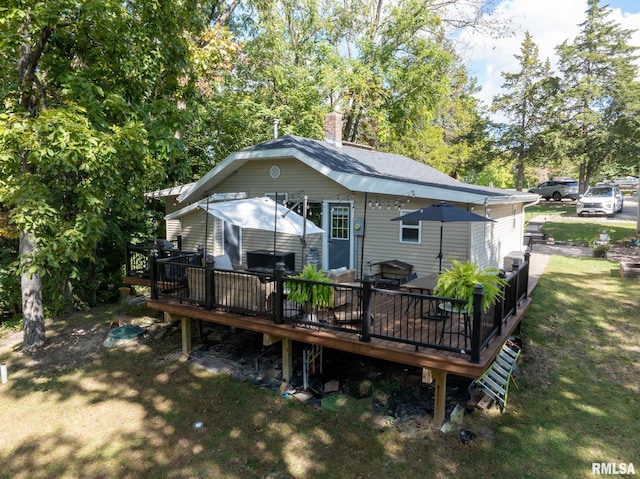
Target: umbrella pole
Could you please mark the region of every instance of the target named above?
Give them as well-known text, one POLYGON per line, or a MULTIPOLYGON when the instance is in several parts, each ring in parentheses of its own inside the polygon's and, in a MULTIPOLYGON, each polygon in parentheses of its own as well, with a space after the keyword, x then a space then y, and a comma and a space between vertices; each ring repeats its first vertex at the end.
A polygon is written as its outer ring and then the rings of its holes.
POLYGON ((301 257, 301 269, 303 269, 306 264, 306 250, 307 246, 306 239, 307 213, 308 215, 308 197, 304 194, 303 201, 303 233, 301 245, 302 246, 301 257))

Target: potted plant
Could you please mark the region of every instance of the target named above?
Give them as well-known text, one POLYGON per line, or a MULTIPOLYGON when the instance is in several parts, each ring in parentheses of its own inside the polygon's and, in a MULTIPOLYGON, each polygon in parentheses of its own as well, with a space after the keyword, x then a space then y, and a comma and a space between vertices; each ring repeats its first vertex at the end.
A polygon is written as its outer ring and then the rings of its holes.
POLYGON ((593 257, 606 258, 607 252, 611 249, 611 245, 609 242, 593 241, 591 247, 593 257))
POLYGON ((332 285, 318 284, 321 283, 332 283, 331 279, 327 277, 322 269, 318 269, 315 264, 307 264, 298 275, 291 276, 288 278, 302 281, 286 281, 287 300, 300 304, 303 311, 307 315, 306 320, 315 320, 313 313, 314 310, 332 307, 334 303, 334 291, 332 285))
POLYGON ((484 294, 482 302, 483 313, 487 311, 491 305, 504 296, 504 287, 508 284, 505 278, 501 277, 497 268, 489 267, 480 270, 479 265, 468 260, 464 263, 454 259, 451 267, 440 274, 438 278, 434 291, 434 295, 466 301, 465 309, 470 312, 473 305, 473 292, 476 284, 481 284, 484 288, 484 294))

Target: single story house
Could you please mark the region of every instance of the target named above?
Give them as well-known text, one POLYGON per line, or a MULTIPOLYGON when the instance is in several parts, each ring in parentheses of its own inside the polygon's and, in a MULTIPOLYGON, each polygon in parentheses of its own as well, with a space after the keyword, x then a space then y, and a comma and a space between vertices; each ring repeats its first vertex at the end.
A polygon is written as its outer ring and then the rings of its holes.
MULTIPOLYGON (((366 280, 367 273, 378 275, 415 273, 419 276, 434 277, 441 265, 446 268, 453 258, 477 263, 482 267, 505 267, 514 251, 523 251, 524 209, 540 199, 536 194, 464 184, 428 166, 399 155, 384 153, 341 141, 341 115, 331 112, 325 120, 325 141, 286 135, 236 151, 195 183, 149 193, 147 198, 163 198, 166 203, 166 238, 180 245, 178 256, 148 255, 148 248, 137 251, 144 261, 137 273, 150 271, 150 278, 140 282, 127 267, 126 284, 151 285, 151 296, 146 305, 181 322, 183 355, 191 352, 191 320, 208 321, 263 334, 265 346, 282 341, 282 377, 291 380, 293 340, 421 367, 424 381, 435 380, 434 423, 438 428, 445 419, 446 377, 450 373, 478 379, 489 367, 519 323, 528 305, 528 260, 506 275, 510 284, 494 310, 452 308, 448 301, 433 295, 407 291, 408 284, 394 291, 366 280), (317 321, 296 313, 298 305, 287 296, 283 271, 254 263, 262 257, 281 258, 289 270, 300 270, 305 263, 315 261, 326 270, 347 270, 353 279, 332 279, 333 305, 317 309, 317 321), (261 220, 252 224, 275 224, 292 211, 309 219, 296 218, 303 226, 303 233, 276 233, 268 228, 250 228, 224 214, 226 203, 247 205, 252 202, 273 205, 275 213, 243 214, 244 219, 261 220), (493 221, 471 222, 391 221, 400 216, 443 201, 493 221), (201 253, 225 259, 203 262, 201 253), (290 210, 283 213, 278 203, 284 203, 290 210)), ((128 246, 128 265, 134 250, 128 246)))
POLYGON ((168 240, 181 236, 183 249, 195 251, 199 246, 214 255, 228 254, 234 263, 247 264, 247 253, 276 249, 281 252, 294 254, 295 269, 300 269, 311 255, 326 271, 341 268, 353 269, 358 279, 366 273, 376 274, 393 260, 411 265, 415 273, 422 275, 438 271, 441 225, 442 229, 442 266, 445 270, 452 258, 476 262, 482 267, 503 267, 506 258, 511 252, 523 250, 524 212, 526 206, 536 202, 539 196, 530 193, 465 184, 431 167, 404 156, 376 151, 364 146, 343 142, 341 138, 342 123, 340 114, 333 112, 326 116, 324 141, 288 135, 235 151, 195 183, 152 193, 147 196, 166 198, 166 230, 168 240), (270 231, 243 230, 207 213, 198 205, 223 200, 269 196, 303 214, 326 232, 321 235, 311 235, 303 239, 292 235, 275 235, 270 231), (494 220, 490 222, 455 223, 390 221, 395 217, 443 201, 494 220))

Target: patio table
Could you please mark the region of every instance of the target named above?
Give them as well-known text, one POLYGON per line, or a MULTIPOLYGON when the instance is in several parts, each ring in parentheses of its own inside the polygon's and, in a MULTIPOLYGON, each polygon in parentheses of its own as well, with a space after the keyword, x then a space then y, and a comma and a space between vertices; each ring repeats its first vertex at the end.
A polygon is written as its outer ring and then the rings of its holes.
MULTIPOLYGON (((437 283, 438 273, 431 273, 424 276, 418 277, 399 286, 402 290, 406 290, 412 293, 424 294, 431 295, 437 283)), ((412 297, 407 306, 406 313, 407 315, 412 305, 420 304, 420 318, 431 318, 430 314, 424 315, 423 299, 419 297, 412 297)))
POLYGON ((438 277, 438 273, 431 273, 424 276, 420 276, 401 285, 401 289, 406 289, 411 290, 412 293, 417 291, 421 294, 432 294, 433 290, 436 286, 438 277))

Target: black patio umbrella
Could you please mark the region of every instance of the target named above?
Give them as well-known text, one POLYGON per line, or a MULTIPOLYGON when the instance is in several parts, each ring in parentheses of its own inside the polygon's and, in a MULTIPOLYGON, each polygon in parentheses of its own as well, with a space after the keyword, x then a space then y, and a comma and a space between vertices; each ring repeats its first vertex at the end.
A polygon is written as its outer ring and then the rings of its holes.
POLYGON ((427 208, 423 208, 392 219, 392 221, 427 221, 440 222, 440 245, 438 257, 439 261, 439 272, 441 272, 442 266, 442 261, 443 227, 444 223, 453 222, 492 222, 493 220, 463 209, 443 201, 438 203, 433 204, 427 208))

